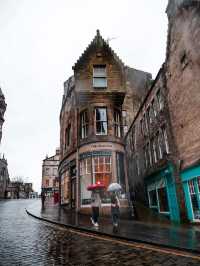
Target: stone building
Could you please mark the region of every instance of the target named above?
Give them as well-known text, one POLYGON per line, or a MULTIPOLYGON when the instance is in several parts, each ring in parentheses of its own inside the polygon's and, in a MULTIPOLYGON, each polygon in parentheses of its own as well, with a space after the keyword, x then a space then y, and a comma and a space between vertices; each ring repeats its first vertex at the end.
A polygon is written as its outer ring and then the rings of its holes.
POLYGON ((4 154, 2 158, 0 158, 0 199, 5 199, 7 195, 7 188, 9 183, 9 179, 7 160, 4 158, 4 154))
POLYGON ((5 98, 2 92, 1 87, 0 89, 0 142, 1 144, 2 134, 2 128, 4 121, 4 114, 6 110, 6 106, 7 106, 5 102, 5 98))
MULTIPOLYGON (((70 208, 74 208, 78 211, 85 212, 89 212, 91 192, 87 190, 88 185, 93 184, 99 181, 104 184, 106 188, 112 182, 119 182, 123 188, 121 197, 122 205, 125 211, 128 204, 127 197, 128 187, 127 176, 125 167, 124 146, 123 136, 130 124, 131 119, 135 114, 143 98, 147 91, 151 79, 151 75, 145 72, 126 67, 97 30, 97 34, 73 67, 74 75, 67 80, 64 84, 64 92, 62 105, 60 115, 60 151, 61 149, 59 170, 61 190, 61 204, 66 205, 70 208)), ((106 189, 102 194, 102 198, 103 206, 102 211, 106 214, 109 198, 106 189)))
POLYGON ((31 196, 33 192, 33 190, 32 183, 24 183, 22 179, 14 180, 13 180, 8 183, 6 191, 6 198, 9 199, 29 199, 31 196))
POLYGON ((55 193, 59 193, 59 187, 58 168, 60 156, 60 150, 58 149, 56 149, 56 154, 50 157, 47 156, 43 161, 42 168, 42 183, 41 190, 46 193, 46 195, 50 197, 54 196, 55 193))
MULTIPOLYGON (((4 154, 2 158, 0 156, 0 199, 4 199, 6 196, 6 191, 7 185, 9 181, 9 177, 7 165, 7 161, 4 157, 4 154)), ((2 133, 2 128, 4 121, 4 114, 6 110, 6 106, 7 106, 5 102, 5 98, 2 92, 1 87, 0 89, 0 143, 1 145, 2 133)))
POLYGON ((141 218, 147 218, 157 213, 159 218, 165 217, 170 220, 177 222, 189 220, 190 221, 200 221, 200 120, 199 116, 200 112, 200 92, 199 88, 200 80, 200 1, 178 0, 170 0, 166 11, 169 21, 167 45, 166 59, 139 110, 130 128, 126 137, 127 163, 129 182, 135 200, 138 213, 141 218))

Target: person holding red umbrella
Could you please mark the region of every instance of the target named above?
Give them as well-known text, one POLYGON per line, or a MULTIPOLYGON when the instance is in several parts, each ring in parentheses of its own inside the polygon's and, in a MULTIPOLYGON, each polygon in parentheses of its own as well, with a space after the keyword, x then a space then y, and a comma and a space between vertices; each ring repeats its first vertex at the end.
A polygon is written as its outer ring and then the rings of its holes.
POLYGON ((105 186, 98 181, 97 183, 89 186, 88 187, 87 189, 92 191, 91 198, 91 204, 92 214, 91 221, 94 226, 97 227, 99 226, 98 222, 99 216, 99 210, 101 206, 101 202, 100 193, 99 195, 100 190, 105 188, 105 186))
POLYGON ((92 223, 95 227, 98 227, 99 226, 98 222, 99 216, 99 210, 101 206, 101 200, 99 192, 95 190, 93 190, 91 196, 91 201, 92 215, 91 219, 92 223))

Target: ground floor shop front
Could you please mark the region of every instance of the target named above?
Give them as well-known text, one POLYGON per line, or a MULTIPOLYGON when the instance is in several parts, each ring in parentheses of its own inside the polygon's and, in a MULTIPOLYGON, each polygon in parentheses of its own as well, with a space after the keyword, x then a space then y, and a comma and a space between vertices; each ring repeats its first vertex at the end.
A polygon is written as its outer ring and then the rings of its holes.
POLYGON ((145 179, 145 184, 147 192, 148 203, 150 208, 155 212, 161 214, 165 216, 171 221, 180 223, 180 212, 178 204, 176 189, 176 181, 174 177, 173 170, 172 166, 167 166, 167 167, 155 174, 145 179))
POLYGON ((189 168, 181 172, 181 175, 183 186, 185 198, 185 202, 187 211, 188 218, 190 222, 195 222, 200 223, 200 165, 196 165, 189 168))
POLYGON ((116 182, 120 184, 122 188, 120 194, 122 205, 128 205, 127 199, 128 186, 125 168, 124 149, 123 145, 115 143, 108 143, 94 143, 83 146, 75 153, 61 162, 59 172, 60 170, 61 182, 61 204, 66 205, 71 208, 74 208, 85 213, 89 210, 91 201, 91 191, 88 191, 87 187, 92 184, 101 183, 106 187, 101 191, 102 207, 106 210, 110 204, 110 196, 106 189, 110 183, 116 182))

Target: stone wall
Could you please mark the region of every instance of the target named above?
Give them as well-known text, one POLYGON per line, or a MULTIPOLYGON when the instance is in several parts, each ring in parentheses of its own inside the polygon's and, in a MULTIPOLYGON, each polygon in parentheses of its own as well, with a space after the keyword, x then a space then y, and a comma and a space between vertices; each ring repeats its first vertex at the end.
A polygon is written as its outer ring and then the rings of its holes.
POLYGON ((172 128, 176 146, 182 169, 183 169, 195 163, 200 157, 200 122, 199 118, 200 110, 200 91, 199 87, 200 81, 200 20, 200 8, 199 1, 179 1, 188 5, 179 7, 176 12, 176 16, 169 18, 169 39, 167 51, 166 67, 167 69, 167 85, 168 95, 167 100, 169 104, 169 108, 172 128))

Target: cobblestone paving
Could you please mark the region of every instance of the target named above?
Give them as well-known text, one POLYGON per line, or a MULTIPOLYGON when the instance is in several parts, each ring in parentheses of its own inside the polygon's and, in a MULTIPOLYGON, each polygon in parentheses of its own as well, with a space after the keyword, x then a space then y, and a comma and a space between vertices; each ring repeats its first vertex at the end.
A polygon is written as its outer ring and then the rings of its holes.
POLYGON ((167 254, 144 249, 140 249, 113 242, 93 238, 74 233, 70 231, 35 220, 26 214, 24 208, 31 204, 31 200, 15 200, 11 201, 0 201, 0 266, 25 265, 40 265, 44 266, 59 265, 79 266, 102 265, 128 265, 141 266, 174 266, 178 265, 183 266, 200 266, 200 260, 167 254))

